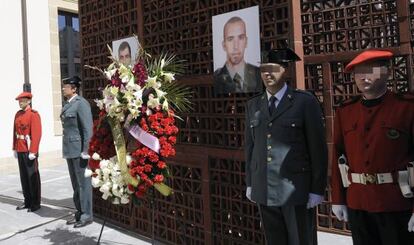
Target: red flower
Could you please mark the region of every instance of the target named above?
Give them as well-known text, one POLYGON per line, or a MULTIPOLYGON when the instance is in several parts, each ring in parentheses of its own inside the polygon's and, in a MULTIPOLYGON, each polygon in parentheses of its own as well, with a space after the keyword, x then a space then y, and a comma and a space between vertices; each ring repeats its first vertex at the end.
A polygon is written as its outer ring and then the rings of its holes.
POLYGON ((144 167, 144 171, 147 172, 151 172, 152 170, 152 165, 146 164, 144 167))
POLYGON ((166 167, 166 163, 162 161, 160 161, 157 163, 157 167, 161 169, 164 169, 166 167))
POLYGON ((154 178, 154 182, 161 183, 159 182, 163 182, 164 178, 164 176, 160 174, 156 175, 154 178))
POLYGON ((168 139, 168 141, 172 144, 176 144, 176 137, 174 136, 170 136, 168 139))
POLYGON ((134 193, 137 198, 143 198, 145 194, 144 192, 137 191, 134 193))
POLYGON ((131 192, 134 191, 134 187, 130 184, 128 184, 128 188, 131 192))

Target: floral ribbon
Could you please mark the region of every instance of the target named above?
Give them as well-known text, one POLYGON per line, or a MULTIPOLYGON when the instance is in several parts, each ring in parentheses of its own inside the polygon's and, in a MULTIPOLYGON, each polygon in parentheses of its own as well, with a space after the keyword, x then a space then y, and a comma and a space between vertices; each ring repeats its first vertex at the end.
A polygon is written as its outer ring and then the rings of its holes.
POLYGON ((132 125, 134 126, 129 126, 127 129, 132 136, 141 143, 146 146, 152 150, 157 153, 159 153, 160 148, 160 144, 158 138, 150 134, 145 131, 138 125, 132 125))
POLYGON ((134 177, 130 175, 126 161, 126 145, 125 140, 123 134, 122 127, 118 119, 112 117, 108 117, 108 121, 111 128, 112 133, 115 147, 118 160, 120 167, 122 177, 126 183, 128 183, 134 186, 134 187, 138 186, 139 182, 139 179, 135 178, 134 177))

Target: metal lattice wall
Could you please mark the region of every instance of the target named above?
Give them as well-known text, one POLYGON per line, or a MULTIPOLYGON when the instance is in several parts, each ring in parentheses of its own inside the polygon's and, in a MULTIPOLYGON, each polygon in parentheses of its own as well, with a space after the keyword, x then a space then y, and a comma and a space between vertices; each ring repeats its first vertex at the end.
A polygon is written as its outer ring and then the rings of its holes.
MULTIPOLYGON (((321 103, 325 114, 328 142, 331 149, 334 108, 343 100, 358 93, 351 75, 343 73, 344 65, 361 50, 372 47, 391 48, 397 55, 393 62, 389 87, 396 91, 409 91, 412 87, 414 24, 414 5, 405 0, 303 0, 299 2, 287 0, 268 1, 264 0, 228 1, 204 0, 83 0, 79 3, 81 26, 82 63, 106 68, 109 62, 106 45, 114 40, 137 34, 147 50, 155 55, 164 50, 174 51, 179 58, 187 60, 189 66, 187 72, 180 80, 194 90, 194 110, 190 113, 180 115, 186 120, 179 122, 180 132, 176 158, 170 161, 172 176, 170 184, 176 193, 167 199, 156 194, 152 204, 150 199, 144 201, 139 208, 128 206, 115 206, 99 199, 99 194, 95 192, 94 209, 98 215, 108 217, 112 222, 144 235, 169 244, 264 244, 264 239, 256 206, 247 201, 245 197, 243 143, 244 121, 244 103, 252 94, 214 97, 212 88, 213 78, 212 29, 211 16, 247 7, 258 5, 260 10, 261 48, 292 46, 304 48, 295 50, 304 54, 303 72, 298 66, 291 85, 305 88, 314 92, 321 103)), ((328 187, 325 203, 318 208, 318 228, 326 231, 349 234, 347 225, 334 219, 330 211, 328 187)), ((83 70, 84 94, 90 101, 99 96, 98 88, 104 86, 105 82, 96 71, 83 70)))

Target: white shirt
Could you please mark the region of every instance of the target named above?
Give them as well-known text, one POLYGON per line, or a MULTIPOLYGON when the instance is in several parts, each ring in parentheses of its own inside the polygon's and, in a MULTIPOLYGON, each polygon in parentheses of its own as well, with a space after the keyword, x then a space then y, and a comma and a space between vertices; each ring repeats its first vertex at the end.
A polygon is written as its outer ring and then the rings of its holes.
POLYGON ((69 104, 76 96, 78 96, 76 93, 75 95, 71 97, 68 101, 69 104))
MULTIPOLYGON (((285 82, 283 86, 275 95, 272 95, 267 89, 266 91, 269 103, 270 103, 270 97, 272 96, 276 97, 275 106, 276 109, 279 103, 282 99, 287 90, 287 85, 285 82)), ((270 107, 270 104, 269 105, 270 107)))

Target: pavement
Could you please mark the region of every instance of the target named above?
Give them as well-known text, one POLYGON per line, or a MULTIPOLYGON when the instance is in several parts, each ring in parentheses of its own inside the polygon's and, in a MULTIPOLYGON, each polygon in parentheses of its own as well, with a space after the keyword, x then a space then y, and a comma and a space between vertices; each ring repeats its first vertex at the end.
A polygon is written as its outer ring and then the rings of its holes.
MULTIPOLYGON (((42 208, 34 213, 29 213, 25 210, 16 210, 16 206, 22 203, 23 198, 21 190, 20 181, 16 159, 0 159, 0 245, 24 245, 28 244, 41 245, 60 245, 68 244, 72 245, 77 244, 82 245, 97 244, 98 239, 102 226, 102 220, 95 218, 93 223, 85 227, 76 229, 71 226, 66 225, 66 220, 70 219, 75 211, 72 199, 73 193, 65 160, 61 159, 59 151, 46 154, 43 154, 39 161, 39 169, 41 178, 42 198, 42 208)), ((103 231, 100 244, 121 245, 146 245, 151 244, 149 239, 136 234, 119 227, 107 223, 103 231)), ((349 237, 320 232, 318 234, 319 245, 351 245, 353 240, 349 237)))

